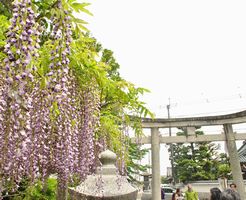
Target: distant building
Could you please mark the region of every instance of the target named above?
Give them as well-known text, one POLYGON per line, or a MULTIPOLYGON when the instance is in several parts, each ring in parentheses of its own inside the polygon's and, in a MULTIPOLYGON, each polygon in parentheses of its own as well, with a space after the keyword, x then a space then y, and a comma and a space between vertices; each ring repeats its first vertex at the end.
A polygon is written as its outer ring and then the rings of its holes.
POLYGON ((172 177, 172 168, 171 167, 167 167, 167 177, 172 177))
POLYGON ((238 153, 241 167, 243 175, 243 179, 246 179, 246 141, 244 141, 242 146, 238 149, 238 153))

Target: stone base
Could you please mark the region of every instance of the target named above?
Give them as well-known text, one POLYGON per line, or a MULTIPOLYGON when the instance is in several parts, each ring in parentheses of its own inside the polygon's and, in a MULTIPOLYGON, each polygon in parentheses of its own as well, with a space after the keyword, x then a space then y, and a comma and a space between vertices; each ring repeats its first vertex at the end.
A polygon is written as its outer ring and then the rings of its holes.
POLYGON ((133 200, 137 199, 137 191, 132 192, 132 193, 116 196, 99 197, 91 196, 79 193, 78 192, 71 189, 69 189, 69 192, 71 200, 133 200))

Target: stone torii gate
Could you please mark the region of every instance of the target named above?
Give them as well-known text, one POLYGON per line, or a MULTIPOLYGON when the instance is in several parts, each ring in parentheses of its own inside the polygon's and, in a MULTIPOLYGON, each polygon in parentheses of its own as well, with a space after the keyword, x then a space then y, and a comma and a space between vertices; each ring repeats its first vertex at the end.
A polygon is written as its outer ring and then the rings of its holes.
POLYGON ((235 124, 246 123, 246 110, 241 112, 230 114, 225 115, 209 116, 198 117, 182 118, 158 119, 142 118, 142 127, 151 129, 151 137, 145 137, 141 139, 141 144, 151 144, 152 156, 152 200, 161 200, 160 191, 161 187, 160 178, 160 143, 164 143, 168 144, 175 143, 206 142, 225 141, 227 146, 230 162, 232 172, 233 180, 237 185, 238 191, 242 199, 246 199, 245 189, 238 156, 236 144, 236 140, 246 140, 246 133, 234 133, 232 125, 235 124), (213 126, 215 125, 222 125, 224 129, 224 132, 219 134, 199 135, 195 135, 195 127, 209 126, 213 126), (187 136, 159 136, 159 128, 175 128, 173 127, 179 128, 181 127, 187 129, 187 136))

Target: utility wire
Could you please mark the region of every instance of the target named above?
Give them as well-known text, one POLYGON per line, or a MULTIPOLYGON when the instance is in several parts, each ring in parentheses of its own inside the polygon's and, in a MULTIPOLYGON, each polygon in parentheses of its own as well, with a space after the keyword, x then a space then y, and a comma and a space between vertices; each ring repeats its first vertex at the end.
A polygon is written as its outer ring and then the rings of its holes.
MULTIPOLYGON (((188 101, 177 101, 169 105, 172 107, 188 106, 192 106, 202 104, 208 104, 219 103, 227 101, 236 100, 245 100, 246 98, 246 93, 240 93, 239 91, 239 93, 226 96, 208 97, 205 96, 196 100, 188 101)), ((164 108, 164 106, 159 106, 159 108, 164 108)))
POLYGON ((243 108, 237 109, 219 110, 221 111, 208 112, 194 113, 193 113, 185 115, 177 115, 173 114, 173 117, 178 118, 194 116, 200 116, 209 115, 213 115, 224 114, 234 112, 239 112, 245 110, 246 110, 246 107, 243 108))

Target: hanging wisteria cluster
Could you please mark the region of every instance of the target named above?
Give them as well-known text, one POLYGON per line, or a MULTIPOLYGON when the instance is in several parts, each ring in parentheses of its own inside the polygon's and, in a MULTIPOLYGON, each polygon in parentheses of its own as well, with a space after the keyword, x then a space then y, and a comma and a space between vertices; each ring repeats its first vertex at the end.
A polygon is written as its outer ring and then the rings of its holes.
POLYGON ((82 93, 83 99, 81 107, 83 109, 79 112, 81 112, 82 120, 80 124, 80 130, 82 130, 79 140, 79 150, 82 154, 79 161, 79 165, 78 169, 80 170, 79 173, 84 178, 89 174, 94 171, 95 171, 98 164, 96 163, 98 158, 96 160, 96 155, 97 155, 102 151, 104 147, 99 145, 101 145, 105 144, 103 140, 99 141, 97 141, 97 152, 93 151, 95 150, 94 146, 95 142, 94 140, 93 133, 97 130, 93 129, 99 127, 99 112, 100 114, 99 105, 99 94, 97 90, 94 86, 90 86, 90 87, 82 93), (91 111, 95 113, 95 115, 90 115, 91 111))
POLYGON ((46 75, 47 83, 45 87, 41 87, 40 80, 35 72, 36 68, 34 65, 36 59, 38 59, 39 39, 41 29, 35 21, 35 14, 31 7, 32 5, 31 0, 16 0, 13 4, 13 13, 5 47, 6 57, 2 71, 3 84, 0 85, 0 167, 0 184, 5 185, 7 181, 18 187, 18 184, 23 177, 27 177, 31 180, 38 178, 44 179, 52 173, 57 173, 61 184, 65 188, 68 180, 72 174, 78 174, 83 178, 95 169, 95 148, 94 133, 99 121, 99 97, 96 86, 91 83, 86 89, 82 89, 69 65, 70 63, 69 57, 71 53, 72 33, 71 22, 68 11, 64 10, 61 0, 57 1, 57 8, 60 14, 55 14, 51 19, 51 23, 53 27, 51 34, 52 46, 50 54, 50 60, 49 69, 46 75))
POLYGON ((33 108, 31 95, 33 84, 33 72, 35 68, 31 63, 38 55, 40 29, 35 22, 35 14, 31 7, 31 0, 24 0, 22 1, 15 1, 13 5, 13 15, 7 36, 6 44, 4 50, 7 56, 4 60, 4 65, 2 68, 2 82, 0 90, 1 99, 0 104, 0 173, 3 177, 3 181, 6 176, 9 179, 18 183, 25 174, 30 173, 31 168, 29 160, 30 158, 30 149, 32 133, 31 128, 31 120, 30 113, 33 108))

